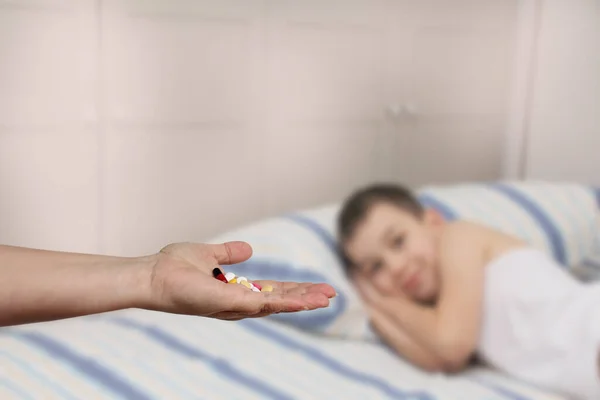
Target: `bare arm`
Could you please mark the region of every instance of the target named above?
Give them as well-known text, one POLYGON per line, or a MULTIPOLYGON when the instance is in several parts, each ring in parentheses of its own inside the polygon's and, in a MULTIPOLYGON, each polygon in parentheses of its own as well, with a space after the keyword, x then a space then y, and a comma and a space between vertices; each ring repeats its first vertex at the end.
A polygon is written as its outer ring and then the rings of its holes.
POLYGON ((400 328, 398 324, 384 312, 376 308, 371 308, 370 311, 372 325, 381 338, 401 356, 411 363, 429 372, 436 372, 445 370, 443 360, 416 341, 400 328))
POLYGON ((143 306, 148 296, 150 271, 154 262, 153 257, 133 258, 126 258, 58 252, 7 246, 0 246, 0 326, 39 322, 143 306))
POLYGON ((383 296, 372 286, 371 282, 364 280, 359 280, 355 282, 359 291, 366 302, 372 326, 382 339, 402 357, 417 366, 425 370, 433 372, 446 370, 444 361, 433 352, 409 335, 395 320, 393 310, 385 308, 388 308, 387 298, 383 296))
MULTIPOLYGON (((460 234, 449 233, 442 241, 442 252, 445 256, 441 261, 441 277, 442 287, 436 308, 427 307, 402 298, 384 299, 381 305, 382 309, 411 337, 442 359, 446 370, 453 371, 462 369, 467 363, 475 350, 480 331, 484 281, 483 254, 480 237, 467 231, 460 234)), ((463 227, 457 227, 452 229, 463 229, 463 227)))
POLYGON ((164 312, 193 315, 228 320, 236 320, 249 317, 261 317, 280 312, 295 312, 329 306, 329 299, 335 296, 335 289, 328 284, 264 281, 256 282, 272 286, 272 291, 254 292, 241 285, 225 283, 213 277, 212 272, 214 268, 246 261, 252 254, 251 246, 243 242, 228 242, 220 244, 175 243, 150 256, 130 258, 48 251, 6 246, 0 246, 0 326, 12 325, 61 319, 130 308, 142 308, 164 312))

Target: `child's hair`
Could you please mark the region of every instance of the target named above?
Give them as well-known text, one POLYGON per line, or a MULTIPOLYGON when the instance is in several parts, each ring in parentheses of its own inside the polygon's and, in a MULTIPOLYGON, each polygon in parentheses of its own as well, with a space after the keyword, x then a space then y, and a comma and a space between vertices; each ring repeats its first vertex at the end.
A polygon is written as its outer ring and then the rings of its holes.
POLYGON ((348 268, 350 268, 350 263, 343 249, 345 243, 354 233, 357 226, 361 223, 373 206, 379 204, 386 203, 397 207, 411 214, 418 218, 422 217, 424 210, 422 205, 409 189, 403 186, 394 184, 375 184, 361 188, 353 193, 343 204, 338 217, 337 226, 341 254, 348 268))

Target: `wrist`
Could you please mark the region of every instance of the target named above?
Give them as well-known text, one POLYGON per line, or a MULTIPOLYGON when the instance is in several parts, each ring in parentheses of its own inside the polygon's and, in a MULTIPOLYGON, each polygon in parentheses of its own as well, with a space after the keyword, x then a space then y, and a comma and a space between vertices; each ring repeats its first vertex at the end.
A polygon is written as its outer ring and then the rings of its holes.
POLYGON ((124 274, 121 279, 121 284, 125 293, 128 293, 126 301, 127 305, 126 308, 152 309, 152 284, 154 269, 159 256, 154 254, 153 255, 137 257, 130 259, 126 262, 126 266, 122 270, 124 274))

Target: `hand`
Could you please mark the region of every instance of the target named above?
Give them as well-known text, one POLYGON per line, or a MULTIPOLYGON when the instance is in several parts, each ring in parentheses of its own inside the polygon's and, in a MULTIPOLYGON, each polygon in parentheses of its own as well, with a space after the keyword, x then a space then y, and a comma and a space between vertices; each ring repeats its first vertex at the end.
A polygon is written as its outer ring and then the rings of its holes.
POLYGON ((184 243, 171 244, 160 251, 153 268, 151 282, 151 304, 149 308, 172 313, 195 315, 226 320, 237 320, 250 317, 263 317, 274 313, 310 310, 329 306, 329 298, 335 297, 335 290, 329 285, 323 284, 267 281, 255 281, 262 286, 269 285, 273 286, 273 292, 254 292, 241 285, 224 283, 214 278, 212 274, 213 268, 245 261, 252 255, 252 248, 245 242, 229 242, 216 245, 184 243))
POLYGON ((364 279, 357 279, 355 282, 357 288, 361 296, 365 303, 365 307, 371 321, 374 321, 378 315, 384 315, 381 310, 379 306, 383 297, 373 285, 368 280, 364 279))
POLYGON ((401 291, 397 291, 392 293, 385 293, 380 290, 369 280, 365 278, 358 278, 354 281, 358 290, 365 302, 372 305, 380 304, 387 300, 393 299, 397 300, 412 301, 405 293, 401 291))
POLYGON ((368 308, 380 304, 384 296, 373 286, 371 282, 365 279, 357 279, 355 282, 357 288, 362 298, 365 302, 368 308))
POLYGON ((361 296, 365 302, 365 306, 370 316, 372 317, 376 314, 381 313, 385 314, 389 316, 394 314, 392 311, 396 308, 391 305, 391 302, 396 302, 393 304, 400 304, 411 300, 406 295, 401 292, 390 295, 382 294, 368 279, 357 279, 355 282, 357 288, 361 296))

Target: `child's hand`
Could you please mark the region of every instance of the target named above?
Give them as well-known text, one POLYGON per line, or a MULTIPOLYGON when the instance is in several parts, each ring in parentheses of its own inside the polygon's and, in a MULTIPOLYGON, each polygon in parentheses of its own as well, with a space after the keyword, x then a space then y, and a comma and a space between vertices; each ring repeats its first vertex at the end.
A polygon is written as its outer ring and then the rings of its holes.
POLYGON ((401 292, 400 291, 392 295, 388 295, 384 294, 374 285, 369 281, 365 279, 357 279, 355 283, 360 294, 363 299, 367 304, 374 305, 379 305, 386 299, 402 299, 409 300, 408 296, 401 292))
POLYGON ((372 283, 367 280, 363 279, 358 279, 355 283, 360 294, 362 298, 367 304, 367 306, 374 306, 380 304, 384 296, 372 285, 372 283))

